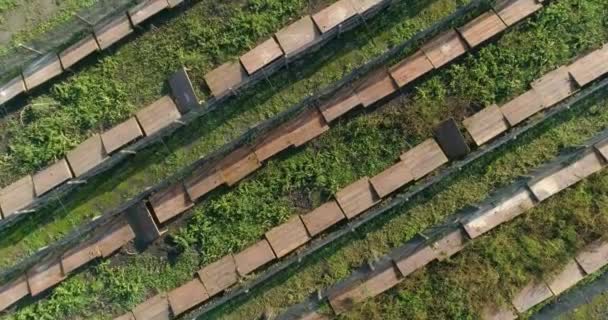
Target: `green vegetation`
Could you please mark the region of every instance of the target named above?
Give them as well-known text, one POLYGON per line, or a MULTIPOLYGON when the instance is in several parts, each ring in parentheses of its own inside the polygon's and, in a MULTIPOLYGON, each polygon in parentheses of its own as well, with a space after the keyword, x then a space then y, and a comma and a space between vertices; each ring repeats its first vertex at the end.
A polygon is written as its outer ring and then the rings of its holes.
MULTIPOLYGON (((301 149, 284 155, 272 161, 252 177, 232 190, 215 193, 195 209, 196 213, 187 226, 171 233, 184 252, 169 260, 149 253, 133 256, 118 256, 113 261, 87 270, 73 277, 54 291, 50 298, 18 310, 7 319, 32 319, 42 314, 58 318, 73 318, 104 319, 126 310, 156 292, 170 289, 191 278, 200 265, 231 252, 235 252, 257 239, 269 228, 284 220, 291 214, 304 211, 327 199, 334 191, 363 175, 372 175, 384 169, 408 144, 414 144, 428 137, 433 125, 451 115, 459 120, 479 102, 503 101, 524 90, 528 83, 545 72, 572 59, 578 53, 596 46, 608 38, 600 14, 608 6, 600 0, 591 0, 582 5, 577 0, 563 0, 549 6, 530 23, 522 25, 494 45, 488 46, 459 64, 437 73, 410 93, 396 99, 378 111, 340 122, 321 138, 301 149), (71 300, 84 301, 79 306, 71 300), (537 52, 547 52, 540 58, 537 52)), ((544 123, 537 128, 491 154, 358 231, 323 250, 307 261, 251 293, 246 301, 238 301, 215 312, 211 317, 242 319, 256 318, 266 307, 284 307, 300 301, 317 288, 325 287, 346 276, 363 261, 384 253, 468 204, 483 200, 492 190, 509 184, 520 175, 553 158, 566 146, 579 144, 608 126, 607 101, 588 102, 544 123)), ((449 7, 447 2, 437 2, 422 12, 432 12, 436 8, 449 7)))
POLYGON ((400 285, 375 299, 359 306, 342 319, 379 319, 378 314, 383 319, 474 319, 482 313, 484 308, 491 305, 508 305, 511 297, 532 280, 540 280, 560 270, 586 244, 606 234, 608 230, 608 215, 604 209, 608 202, 608 173, 604 170, 545 202, 523 216, 472 242, 470 246, 445 263, 435 263, 405 279, 400 285))
POLYGON ((560 320, 598 320, 605 319, 608 315, 608 297, 605 292, 595 297, 588 303, 580 306, 571 312, 560 317, 560 320))
MULTIPOLYGON (((270 79, 274 86, 264 83, 249 91, 250 93, 225 105, 218 111, 197 121, 165 140, 168 150, 162 145, 145 151, 135 156, 128 162, 89 182, 61 206, 54 207, 32 214, 0 239, 0 266, 7 266, 62 237, 84 221, 117 206, 130 197, 142 191, 146 187, 168 177, 184 166, 191 163, 237 137, 251 126, 288 108, 312 92, 340 78, 357 66, 361 65, 390 46, 409 38, 413 34, 452 12, 460 5, 460 0, 444 0, 415 7, 418 2, 403 1, 371 23, 369 31, 359 30, 342 36, 340 41, 330 43, 328 47, 297 65, 292 65, 291 70, 299 70, 298 75, 291 71, 281 72, 270 79)), ((253 224, 243 229, 243 233, 249 235, 234 234, 237 242, 241 243, 258 236, 261 229, 253 233, 248 233, 246 228, 260 228, 276 222, 290 210, 286 209, 276 211, 268 210, 263 211, 275 217, 266 222, 253 224)), ((100 86, 115 86, 117 82, 94 80, 100 86)), ((243 217, 257 207, 253 206, 241 212, 243 217)), ((46 119, 52 119, 56 112, 49 110, 46 119)), ((92 99, 84 90, 81 98, 92 99)), ((106 108, 118 112, 115 104, 106 108)), ((56 127, 62 127, 66 124, 57 122, 56 127)), ((384 141, 398 141, 400 137, 384 141)), ((277 187, 268 187, 269 192, 277 187)), ((239 222, 251 221, 246 218, 239 222)), ((277 186, 281 181, 275 180, 277 186)))

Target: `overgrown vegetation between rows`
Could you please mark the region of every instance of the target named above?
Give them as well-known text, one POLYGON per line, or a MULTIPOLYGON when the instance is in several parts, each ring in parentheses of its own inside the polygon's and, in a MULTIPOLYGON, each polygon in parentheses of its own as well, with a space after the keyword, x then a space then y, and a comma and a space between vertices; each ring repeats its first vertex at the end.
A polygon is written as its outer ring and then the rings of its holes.
MULTIPOLYGON (((608 39, 604 26, 604 17, 595 13, 607 10, 602 0, 590 0, 581 5, 576 0, 563 0, 548 7, 532 22, 521 26, 496 44, 481 50, 476 56, 467 58, 460 64, 438 73, 417 87, 413 93, 397 99, 377 112, 343 121, 317 141, 305 148, 272 161, 258 173, 231 191, 214 195, 197 208, 195 217, 175 238, 185 251, 171 260, 148 253, 132 257, 120 257, 111 264, 106 262, 68 280, 48 299, 17 311, 11 318, 27 319, 43 314, 67 318, 76 317, 105 318, 108 313, 118 314, 143 300, 154 292, 171 289, 190 279, 199 266, 230 252, 235 252, 260 237, 267 228, 282 221, 291 214, 303 211, 323 201, 337 189, 363 175, 372 175, 380 171, 410 144, 428 137, 433 126, 450 115, 459 119, 483 102, 502 101, 524 90, 529 82, 580 53, 608 39), (537 52, 549 52, 541 57, 537 52)), ((404 206, 381 218, 360 231, 357 236, 350 236, 325 249, 297 269, 293 269, 252 294, 249 300, 236 302, 217 311, 212 316, 240 319, 257 317, 267 306, 284 307, 299 301, 317 288, 326 286, 344 277, 364 260, 383 253, 463 206, 483 199, 493 190, 509 183, 519 175, 556 156, 563 147, 582 142, 608 125, 608 113, 605 100, 595 104, 587 104, 550 121, 464 170, 454 178, 448 179, 404 206)))

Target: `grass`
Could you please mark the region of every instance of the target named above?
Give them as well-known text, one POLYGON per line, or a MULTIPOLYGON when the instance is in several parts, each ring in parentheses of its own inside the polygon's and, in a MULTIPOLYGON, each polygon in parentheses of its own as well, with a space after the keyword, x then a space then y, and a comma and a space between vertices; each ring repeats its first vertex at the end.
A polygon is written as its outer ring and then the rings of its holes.
MULTIPOLYGON (((142 152, 129 161, 103 175, 92 180, 61 206, 53 207, 33 214, 5 234, 0 241, 0 267, 5 267, 60 238, 84 221, 118 205, 130 197, 142 191, 146 187, 170 176, 181 168, 238 136, 249 127, 286 109, 313 91, 340 78, 354 68, 364 63, 377 53, 409 37, 413 34, 452 12, 460 4, 460 0, 443 0, 423 5, 418 2, 406 1, 400 2, 389 12, 375 20, 369 32, 374 37, 372 42, 367 31, 360 30, 343 37, 341 41, 331 43, 328 48, 315 55, 301 65, 293 66, 293 70, 300 70, 297 74, 289 70, 281 73, 270 79, 275 86, 260 85, 248 95, 233 101, 208 117, 203 118, 165 140, 168 149, 161 146, 142 152), (421 7, 413 6, 418 3, 421 7)), ((110 87, 112 82, 106 82, 110 87)))
POLYGON ((540 280, 558 271, 588 243, 608 233, 608 215, 603 209, 608 203, 608 172, 602 171, 547 201, 513 221, 472 242, 469 246, 445 263, 436 263, 410 276, 395 288, 377 298, 360 305, 340 319, 477 319, 488 305, 507 305, 514 295, 532 280, 540 280))
MULTIPOLYGON (((183 14, 173 10, 167 14, 181 14, 155 30, 146 33, 127 43, 114 52, 109 52, 96 64, 85 66, 73 76, 53 86, 46 92, 31 100, 31 104, 8 120, 1 132, 6 149, 2 153, 0 164, 0 183, 5 184, 42 167, 61 156, 92 134, 126 119, 138 109, 145 106, 168 92, 166 81, 169 75, 183 65, 187 66, 198 88, 202 87, 203 75, 222 62, 237 57, 261 39, 268 36, 293 19, 306 13, 309 4, 317 6, 334 1, 326 0, 305 1, 301 0, 256 0, 219 2, 210 0, 202 0, 183 14)), ((215 116, 214 121, 223 121, 223 116, 215 116)), ((207 98, 207 94, 201 93, 202 97, 207 98)))
MULTIPOLYGON (((317 141, 300 150, 273 161, 251 178, 229 192, 219 192, 197 207, 194 217, 185 228, 171 231, 184 253, 175 256, 175 252, 170 252, 171 260, 164 256, 147 253, 135 256, 119 256, 110 264, 105 263, 74 276, 56 289, 49 299, 18 309, 9 319, 28 319, 47 313, 60 318, 78 318, 103 319, 126 310, 155 292, 169 290, 191 278, 200 265, 230 252, 234 252, 255 240, 269 227, 284 220, 288 215, 305 210, 328 197, 338 188, 362 175, 379 172, 396 157, 401 147, 428 137, 433 125, 450 115, 460 119, 482 99, 463 88, 479 88, 495 101, 501 101, 524 90, 526 84, 544 72, 568 61, 578 53, 601 43, 608 36, 595 30, 604 22, 596 13, 606 9, 600 0, 588 1, 581 8, 576 0, 563 0, 545 9, 533 22, 521 26, 494 45, 489 46, 460 64, 438 73, 417 87, 413 93, 397 99, 379 111, 341 122, 317 141), (73 300, 88 299, 83 307, 69 304, 73 300), (511 82, 501 81, 503 74, 510 76, 511 82), (579 21, 585 17, 584 29, 579 21), (548 52, 540 58, 537 52, 548 52)), ((255 318, 267 307, 284 307, 299 301, 317 288, 326 286, 344 277, 364 260, 385 252, 466 205, 482 200, 493 190, 508 184, 520 175, 558 155, 564 147, 581 142, 608 126, 608 112, 606 100, 591 102, 570 111, 532 131, 414 199, 407 205, 394 210, 358 232, 326 248, 298 268, 289 271, 259 290, 254 290, 247 301, 238 301, 219 310, 211 316, 241 319, 255 318)))

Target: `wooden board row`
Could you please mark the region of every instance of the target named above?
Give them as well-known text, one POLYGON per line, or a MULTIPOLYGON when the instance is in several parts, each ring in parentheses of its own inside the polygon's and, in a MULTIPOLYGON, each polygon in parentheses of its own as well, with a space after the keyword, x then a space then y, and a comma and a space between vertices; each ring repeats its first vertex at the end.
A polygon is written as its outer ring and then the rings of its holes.
POLYGON ((105 258, 111 255, 134 238, 135 234, 125 219, 118 219, 100 234, 95 236, 73 248, 67 251, 60 258, 50 258, 38 263, 30 269, 23 275, 8 283, 0 287, 0 312, 21 299, 29 295, 35 297, 64 280, 73 271, 95 259, 100 258, 105 258))
MULTIPOLYGON (((533 207, 538 203, 594 173, 603 169, 608 161, 608 138, 591 147, 575 161, 547 171, 538 177, 531 179, 527 186, 516 189, 507 197, 500 199, 492 199, 481 205, 477 211, 470 214, 462 220, 462 226, 443 232, 440 236, 429 241, 423 238, 415 239, 389 253, 392 262, 379 265, 361 274, 356 274, 352 277, 330 288, 327 293, 330 305, 336 314, 340 314, 352 308, 354 304, 377 295, 393 287, 410 274, 435 260, 442 261, 460 251, 470 239, 474 239, 498 226, 522 214, 533 207), (539 184, 543 186, 550 184, 549 180, 555 186, 548 195, 543 188, 538 189, 539 184)), ((589 274, 595 272, 608 263, 608 241, 600 244, 594 244, 578 255, 574 264, 568 265, 566 269, 548 282, 531 284, 514 297, 512 303, 516 310, 521 313, 526 311, 538 303, 569 288, 582 278, 582 272, 589 274)), ((499 310, 501 315, 506 312, 499 310)))
MULTIPOLYGON (((366 177, 350 185, 336 194, 336 199, 305 215, 301 216, 300 220, 293 220, 273 230, 278 236, 269 231, 266 238, 275 258, 279 258, 291 252, 321 232, 346 218, 351 219, 373 206, 381 199, 411 181, 420 179, 449 160, 436 142, 431 139, 402 155, 399 162, 385 171, 370 179, 366 177), (281 238, 281 234, 291 237, 286 239, 281 238)), ((214 165, 212 170, 206 169, 200 171, 184 184, 180 183, 150 198, 151 212, 159 223, 163 223, 191 207, 194 199, 203 195, 221 184, 232 185, 261 166, 260 162, 290 146, 298 146, 315 137, 328 129, 327 121, 321 112, 314 109, 306 112, 299 118, 282 126, 266 137, 253 148, 249 147, 238 149, 221 161, 219 165, 214 165)), ((239 268, 245 273, 250 272, 271 260, 268 256, 254 257, 253 259, 259 259, 257 263, 253 263, 248 267, 239 268)), ((382 77, 374 75, 368 79, 381 80, 376 82, 368 80, 364 81, 367 85, 361 88, 374 87, 376 83, 388 80, 392 83, 391 78, 386 74, 382 77)), ((362 90, 351 90, 363 97, 362 90)))
POLYGON ((133 32, 134 27, 167 8, 173 8, 184 0, 147 0, 137 4, 126 12, 102 22, 93 28, 92 32, 80 40, 59 53, 48 53, 28 66, 16 77, 9 81, 0 88, 0 104, 5 103, 22 93, 27 92, 58 76, 80 61, 95 52, 106 49, 133 32))
POLYGON ((27 207, 40 197, 59 186, 72 180, 76 180, 102 164, 112 154, 117 152, 136 140, 140 138, 150 136, 166 127, 171 125, 182 116, 177 106, 169 96, 165 96, 148 106, 138 111, 135 116, 120 124, 100 134, 95 134, 67 153, 66 157, 58 161, 33 175, 26 176, 0 190, 0 206, 2 214, 0 218, 7 218, 12 215, 20 213, 19 210, 27 207))
POLYGON ((341 28, 342 25, 355 18, 361 18, 371 11, 388 2, 385 0, 340 0, 314 14, 305 16, 280 30, 271 37, 240 57, 239 61, 226 63, 206 74, 204 78, 213 96, 221 97, 237 89, 253 75, 271 64, 281 60, 288 59, 301 53, 321 42, 327 34, 341 28))

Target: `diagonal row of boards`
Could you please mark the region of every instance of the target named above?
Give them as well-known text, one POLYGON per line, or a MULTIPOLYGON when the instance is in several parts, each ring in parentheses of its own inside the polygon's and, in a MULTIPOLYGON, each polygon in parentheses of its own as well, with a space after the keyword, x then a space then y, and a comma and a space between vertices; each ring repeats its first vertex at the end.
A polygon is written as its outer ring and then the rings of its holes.
MULTIPOLYGON (((252 271, 269 261, 285 256, 321 232, 345 218, 353 218, 377 203, 382 198, 397 190, 411 181, 420 179, 447 161, 446 155, 453 142, 443 140, 438 136, 439 144, 431 139, 402 155, 401 161, 384 172, 370 179, 365 178, 345 188, 336 195, 336 200, 328 203, 304 216, 291 219, 288 223, 269 232, 267 240, 263 240, 259 245, 262 249, 249 249, 252 261, 249 267, 241 267, 242 270, 252 271), (271 260, 267 260, 271 255, 255 253, 265 248, 266 253, 272 252, 271 260)), ((184 183, 179 183, 162 192, 153 195, 148 202, 136 206, 140 217, 147 217, 150 228, 142 233, 152 235, 152 239, 160 234, 156 222, 163 223, 192 207, 193 201, 201 197, 210 190, 208 182, 215 187, 223 183, 232 185, 252 172, 260 166, 259 157, 260 151, 274 145, 289 147, 293 145, 300 145, 327 129, 326 122, 322 112, 312 110, 304 114, 307 121, 298 120, 285 126, 289 128, 297 128, 287 136, 272 134, 256 144, 255 152, 248 147, 239 149, 212 167, 220 170, 204 168, 184 183), (197 197, 192 194, 206 190, 197 197), (301 142, 294 144, 296 140, 301 142)), ((95 240, 65 253, 62 258, 49 263, 43 263, 33 268, 34 274, 43 273, 41 289, 30 292, 34 295, 57 284, 71 271, 98 257, 108 256, 101 250, 88 250, 97 247, 97 242, 112 238, 117 248, 134 238, 138 230, 132 229, 124 219, 119 224, 120 230, 112 229, 99 240, 95 240), (129 236, 124 236, 124 230, 120 228, 127 228, 129 236), (69 267, 62 266, 64 260, 68 260, 69 267)), ((567 67, 559 69, 546 75, 534 84, 531 90, 536 92, 541 100, 562 90, 564 85, 575 89, 576 85, 570 78, 579 79, 578 85, 582 86, 584 74, 598 69, 589 66, 589 61, 594 62, 598 59, 607 59, 607 46, 593 52, 567 67), (566 70, 568 83, 553 75, 560 70, 566 70), (553 83, 538 88, 537 83, 553 83)), ((479 145, 482 137, 487 141, 507 130, 509 125, 508 117, 501 113, 501 108, 491 106, 463 121, 469 133, 479 145), (492 111, 490 118, 498 117, 499 121, 494 121, 494 126, 488 126, 488 110, 492 111)), ((14 298, 14 300, 7 299, 7 307, 25 295, 10 295, 17 280, 11 285, 4 286, 0 293, 14 298)), ((596 72, 593 77, 588 77, 586 84, 604 74, 596 72)), ((529 104, 522 104, 518 109, 530 109, 529 104)), ((343 99, 339 99, 330 105, 338 106, 343 99)), ((559 101, 545 105, 541 102, 546 109, 559 101)), ((282 150, 271 147, 275 154, 282 150)), ((510 105, 519 97, 501 107, 510 105)), ((561 99, 573 93, 573 89, 561 99)), ((276 132, 282 132, 283 128, 278 128, 276 132)), ((463 139, 458 144, 466 144, 463 139)), ((536 112, 528 112, 531 116, 536 112)), ((25 277, 20 281, 26 281, 25 277)))
MULTIPOLYGON (((275 35, 241 57, 239 63, 227 63, 210 72, 205 78, 213 95, 218 97, 228 93, 246 82, 248 76, 252 75, 274 61, 295 56, 325 39, 323 35, 333 33, 355 18, 364 16, 386 4, 387 0, 339 0, 338 2, 312 16, 308 15, 279 31, 275 35)), ((58 76, 80 61, 95 52, 106 49, 132 33, 135 27, 165 9, 175 7, 184 0, 146 0, 129 9, 125 14, 114 17, 93 28, 92 33, 59 53, 49 53, 36 61, 26 68, 17 76, 0 87, 0 104, 6 103, 20 94, 27 92, 58 76)))
POLYGON ((23 69, 20 74, 8 81, 0 87, 0 104, 4 104, 22 93, 27 92, 60 75, 79 62, 95 52, 106 49, 132 33, 135 27, 165 9, 174 7, 180 4, 184 0, 145 0, 129 8, 126 12, 103 20, 97 25, 93 27, 92 33, 86 35, 75 43, 58 53, 52 52, 44 55, 23 69))
MULTIPOLYGON (((65 183, 79 183, 78 178, 90 172, 105 162, 113 153, 130 151, 123 149, 138 139, 152 135, 175 123, 181 123, 180 118, 198 106, 198 100, 185 69, 174 74, 169 81, 175 102, 168 96, 164 96, 137 112, 135 116, 100 134, 96 134, 83 142, 60 160, 33 175, 26 176, 0 190, 0 219, 6 219, 10 216, 30 212, 26 209, 39 198, 65 183)), ((205 78, 216 95, 226 95, 237 87, 234 83, 217 93, 218 81, 227 81, 234 78, 234 72, 239 72, 239 86, 248 81, 247 77, 262 71, 266 67, 277 60, 296 55, 310 48, 324 37, 320 32, 329 37, 329 33, 351 20, 356 16, 370 15, 386 4, 387 0, 341 0, 312 16, 307 16, 278 32, 275 37, 271 38, 242 56, 239 63, 228 63, 210 72, 205 78), (289 39, 298 39, 297 48, 289 39), (305 32, 313 32, 314 37, 305 36, 305 32)), ((146 1, 148 5, 140 9, 148 13, 152 10, 162 10, 161 5, 151 5, 162 0, 146 1)), ((131 18, 141 16, 131 12, 131 18)))
MULTIPOLYGON (((372 178, 363 178, 337 192, 335 199, 306 214, 294 217, 283 224, 267 232, 264 239, 238 253, 229 255, 199 270, 195 279, 168 293, 158 295, 143 303, 124 316, 139 319, 169 319, 170 315, 179 316, 191 308, 204 302, 239 282, 239 277, 244 277, 265 265, 290 254, 322 232, 345 220, 351 220, 409 182, 421 179, 428 174, 448 161, 447 157, 443 152, 449 145, 438 143, 430 139, 402 155, 399 162, 390 168, 372 178)), ((591 173, 600 169, 604 161, 594 153, 590 153, 589 157, 560 170, 552 171, 530 183, 535 199, 541 201, 567 187, 591 173)), ((468 232, 474 237, 486 232, 496 224, 501 223, 501 214, 493 215, 487 213, 472 221, 468 232)), ((596 146, 604 156, 608 156, 608 141, 604 141, 596 146)), ((580 66, 580 61, 586 61, 594 52, 569 66, 573 68, 580 66)), ((492 129, 498 136, 507 120, 503 118, 502 123, 497 125, 500 130, 492 129)), ((471 123, 472 119, 479 118, 479 113, 464 121, 471 123)), ((505 206, 510 207, 510 201, 505 206)))
MULTIPOLYGON (((507 196, 493 197, 480 204, 476 210, 464 216, 455 218, 436 232, 432 229, 422 234, 437 233, 432 236, 414 238, 405 244, 394 249, 370 268, 359 270, 346 279, 327 289, 325 294, 333 312, 337 315, 344 313, 353 308, 355 304, 376 296, 394 287, 409 275, 434 261, 443 261, 460 251, 471 241, 524 213, 545 200, 591 175, 604 169, 608 160, 608 140, 604 132, 602 140, 579 153, 574 161, 551 166, 546 170, 528 181, 526 185, 515 185, 507 196)), ((545 281, 533 281, 515 294, 511 302, 512 306, 490 307, 485 310, 483 318, 488 320, 507 319, 516 319, 518 313, 524 313, 537 304, 551 297, 556 296, 573 286, 587 274, 591 274, 608 264, 608 241, 599 240, 591 244, 579 253, 561 272, 545 281)), ((327 319, 313 310, 304 310, 297 319, 327 319)), ((288 319, 295 319, 292 313, 288 319)))

